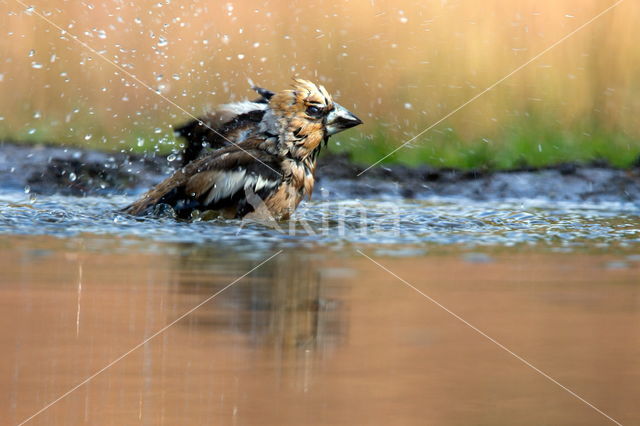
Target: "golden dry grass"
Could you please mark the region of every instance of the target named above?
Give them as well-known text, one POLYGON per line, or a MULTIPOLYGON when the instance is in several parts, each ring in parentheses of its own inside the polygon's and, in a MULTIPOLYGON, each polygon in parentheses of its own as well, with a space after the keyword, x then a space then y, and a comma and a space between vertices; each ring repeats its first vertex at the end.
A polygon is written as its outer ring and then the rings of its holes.
MULTIPOLYGON (((362 0, 328 2, 274 1, 269 3, 186 1, 97 2, 50 0, 29 3, 69 33, 65 35, 34 14, 27 14, 15 0, 8 0, 0 6, 2 66, 0 70, 1 137, 115 148, 174 144, 171 126, 189 119, 182 111, 138 84, 93 53, 71 40, 72 33, 196 116, 211 105, 249 96, 246 79, 275 90, 288 85, 293 74, 323 82, 339 101, 362 117, 367 124, 341 137, 343 148, 359 150, 368 161, 412 136, 614 3, 609 0, 562 0, 412 1, 398 2, 362 0)), ((607 156, 608 134, 622 165, 640 151, 640 53, 633 27, 640 21, 640 3, 627 0, 416 141, 403 159, 455 165, 454 157, 484 150, 477 163, 504 152, 521 152, 513 133, 526 134, 533 153, 559 151, 569 146, 576 157, 607 156), (589 146, 592 133, 597 131, 598 149, 589 146), (546 130, 554 134, 545 138, 537 134, 546 130)))

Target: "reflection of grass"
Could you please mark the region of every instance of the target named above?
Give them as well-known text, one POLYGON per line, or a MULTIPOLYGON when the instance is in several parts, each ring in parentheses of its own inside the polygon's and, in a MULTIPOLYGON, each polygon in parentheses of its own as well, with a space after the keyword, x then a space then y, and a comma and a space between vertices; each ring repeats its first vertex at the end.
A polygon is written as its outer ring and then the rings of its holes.
MULTIPOLYGON (((500 131, 486 137, 465 139, 449 128, 442 130, 435 129, 410 144, 385 160, 384 163, 399 163, 411 165, 427 164, 438 167, 448 167, 462 169, 511 169, 525 167, 542 167, 569 162, 586 163, 596 160, 604 160, 613 166, 624 168, 628 167, 640 158, 640 146, 635 138, 615 129, 608 129, 593 123, 577 123, 568 128, 563 128, 552 120, 546 120, 541 117, 524 116, 514 120, 500 131)), ((343 143, 334 146, 333 150, 341 152, 351 152, 353 160, 366 164, 373 163, 390 152, 398 145, 388 131, 381 127, 368 140, 343 143)))

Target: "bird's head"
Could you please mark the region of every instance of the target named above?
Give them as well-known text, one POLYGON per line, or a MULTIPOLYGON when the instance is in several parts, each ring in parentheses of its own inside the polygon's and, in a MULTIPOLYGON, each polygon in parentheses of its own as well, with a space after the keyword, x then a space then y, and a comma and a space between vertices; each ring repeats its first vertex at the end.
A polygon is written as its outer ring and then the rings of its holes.
POLYGON ((304 158, 317 149, 322 142, 332 135, 360 124, 361 120, 345 108, 333 101, 331 96, 324 87, 302 79, 295 79, 292 88, 275 93, 269 101, 269 108, 272 112, 277 122, 278 133, 285 148, 295 157, 304 158))

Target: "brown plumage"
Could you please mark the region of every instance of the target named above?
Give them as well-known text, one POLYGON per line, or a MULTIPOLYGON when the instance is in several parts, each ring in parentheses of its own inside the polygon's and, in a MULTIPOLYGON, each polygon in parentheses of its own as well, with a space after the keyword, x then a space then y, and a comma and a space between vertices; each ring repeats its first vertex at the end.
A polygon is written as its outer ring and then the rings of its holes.
POLYGON ((325 88, 305 80, 295 79, 292 89, 274 93, 261 89, 256 89, 261 96, 259 100, 224 105, 200 120, 186 125, 177 131, 188 140, 184 155, 183 167, 145 194, 140 199, 123 210, 131 214, 143 214, 162 204, 169 204, 180 217, 189 218, 193 211, 215 210, 227 217, 243 217, 254 212, 267 213, 276 219, 287 219, 305 196, 310 197, 313 190, 316 159, 321 146, 331 135, 362 123, 357 117, 333 101, 325 88))

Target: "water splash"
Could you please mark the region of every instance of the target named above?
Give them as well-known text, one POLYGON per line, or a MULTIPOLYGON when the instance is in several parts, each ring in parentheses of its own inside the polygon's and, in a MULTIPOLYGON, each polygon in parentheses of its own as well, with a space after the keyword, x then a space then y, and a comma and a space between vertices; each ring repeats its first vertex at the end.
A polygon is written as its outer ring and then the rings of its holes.
POLYGON ((334 248, 352 244, 368 244, 415 247, 427 247, 435 245, 494 246, 530 245, 552 247, 561 250, 617 246, 635 246, 640 244, 640 209, 633 204, 617 203, 594 204, 529 200, 525 202, 480 202, 463 199, 444 198, 430 201, 408 200, 319 200, 303 204, 291 220, 272 227, 259 223, 218 218, 208 221, 180 222, 167 215, 163 217, 133 217, 121 214, 118 210, 135 199, 125 196, 76 198, 61 196, 41 197, 31 203, 26 201, 24 192, 0 192, 0 234, 44 234, 65 237, 88 234, 128 238, 190 243, 213 243, 235 247, 270 247, 274 245, 320 245, 334 248))

